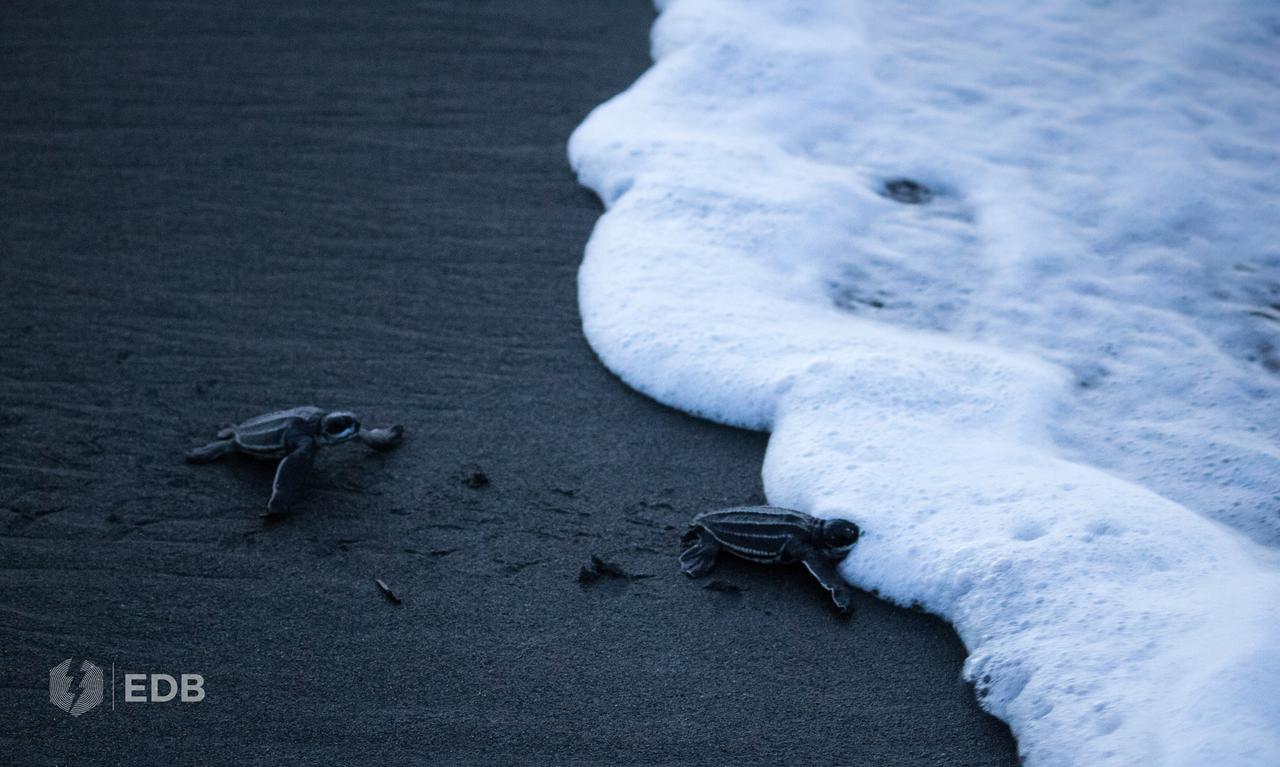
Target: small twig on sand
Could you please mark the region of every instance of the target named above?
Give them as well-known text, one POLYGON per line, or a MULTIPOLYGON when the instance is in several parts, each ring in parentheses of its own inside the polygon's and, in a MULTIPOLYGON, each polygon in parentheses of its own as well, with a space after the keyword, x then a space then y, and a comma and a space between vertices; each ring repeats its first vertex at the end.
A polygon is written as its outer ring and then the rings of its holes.
POLYGON ((401 604, 402 600, 391 588, 386 582, 381 579, 375 579, 375 583, 386 598, 390 602, 397 605, 401 604))

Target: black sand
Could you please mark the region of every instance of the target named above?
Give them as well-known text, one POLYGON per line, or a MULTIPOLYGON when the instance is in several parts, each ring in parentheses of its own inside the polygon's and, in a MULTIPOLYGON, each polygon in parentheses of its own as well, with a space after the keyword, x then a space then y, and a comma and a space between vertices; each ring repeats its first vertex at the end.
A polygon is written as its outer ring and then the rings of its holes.
POLYGON ((766 437, 694 421, 630 392, 597 363, 579 334, 574 272, 599 207, 565 167, 564 140, 590 108, 629 84, 647 65, 647 1, 505 2, 378 2, 54 4, 7 2, 0 27, 0 257, 5 295, 0 303, 0 648, 0 734, 7 764, 761 764, 1005 765, 1017 762, 1008 730, 980 711, 959 676, 963 648, 943 622, 861 597, 852 622, 834 618, 823 595, 802 573, 726 565, 714 590, 680 576, 675 565, 679 530, 697 509, 761 500, 758 472, 766 437), (297 514, 278 525, 261 522, 272 468, 243 460, 192 468, 179 457, 223 423, 275 406, 310 402, 356 410, 378 424, 402 420, 409 434, 401 450, 380 456, 354 445, 324 453, 297 514), (128 671, 204 674, 208 698, 200 704, 121 704, 72 718, 47 702, 47 669, 69 656, 128 671), (579 566, 593 554, 645 578, 578 582, 579 566), (393 605, 374 582, 382 578, 403 601, 393 605), (475 470, 488 476, 487 486, 463 482, 475 470))

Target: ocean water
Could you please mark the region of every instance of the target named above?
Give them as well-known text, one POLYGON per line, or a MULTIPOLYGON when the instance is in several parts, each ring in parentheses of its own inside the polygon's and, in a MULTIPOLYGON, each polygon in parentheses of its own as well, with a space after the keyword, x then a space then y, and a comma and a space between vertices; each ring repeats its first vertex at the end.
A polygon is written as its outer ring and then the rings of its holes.
POLYGON ((985 707, 1010 724, 1028 765, 1280 765, 1280 4, 1264 2, 963 2, 816 0, 669 0, 653 29, 654 66, 628 90, 594 111, 569 142, 572 166, 608 208, 591 237, 579 277, 583 330, 602 361, 628 384, 666 404, 719 422, 772 432, 762 473, 770 503, 857 520, 866 533, 841 570, 852 584, 941 615, 955 626, 970 653, 964 670, 985 707), (886 188, 905 177, 932 192, 923 205, 896 201, 886 188))

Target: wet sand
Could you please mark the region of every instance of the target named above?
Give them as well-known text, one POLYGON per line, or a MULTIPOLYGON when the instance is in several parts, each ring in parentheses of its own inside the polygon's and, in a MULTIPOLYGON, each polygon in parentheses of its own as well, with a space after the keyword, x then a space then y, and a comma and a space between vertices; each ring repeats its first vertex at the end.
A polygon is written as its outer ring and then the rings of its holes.
POLYGON ((646 0, 512 2, 139 3, 80 7, 11 2, 0 30, 0 246, 6 295, 0 306, 0 568, 0 739, 13 764, 759 764, 1012 765, 1017 753, 1006 727, 981 712, 959 674, 964 648, 942 621, 859 595, 857 616, 842 622, 803 571, 722 564, 713 590, 678 574, 678 537, 689 517, 705 507, 761 501, 759 472, 766 436, 715 426, 664 408, 630 391, 597 363, 581 336, 575 298, 575 268, 601 206, 573 181, 563 143, 584 114, 644 71, 652 9, 646 0), (275 407, 309 403, 357 411, 373 424, 403 422, 408 436, 399 451, 377 455, 356 444, 323 452, 295 515, 271 525, 261 519, 273 467, 246 460, 188 467, 180 455, 224 424, 275 407), (198 704, 124 704, 118 678, 115 699, 75 720, 48 703, 47 669, 69 656, 123 672, 203 673, 207 698, 198 704), (579 582, 580 565, 594 553, 638 577, 579 582), (373 582, 380 577, 403 599, 392 605, 373 582))

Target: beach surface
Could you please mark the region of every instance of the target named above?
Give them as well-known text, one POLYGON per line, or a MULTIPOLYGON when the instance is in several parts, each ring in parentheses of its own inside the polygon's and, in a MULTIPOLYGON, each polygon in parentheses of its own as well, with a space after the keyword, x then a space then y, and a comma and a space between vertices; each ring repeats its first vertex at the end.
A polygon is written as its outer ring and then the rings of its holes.
POLYGON ((686 580, 676 566, 680 535, 692 514, 712 506, 763 502, 759 469, 767 437, 682 416, 628 389, 599 364, 581 336, 575 273, 601 206, 568 169, 564 141, 591 109, 630 84, 648 65, 649 2, 563 2, 143 3, 82 7, 10 3, 1 29, 0 238, 6 294, 0 305, 0 568, 0 736, 10 764, 770 764, 1013 765, 1018 758, 1007 728, 982 712, 960 674, 965 649, 943 621, 859 594, 855 618, 843 622, 803 570, 724 563, 709 582, 686 580), (311 403, 358 412, 370 425, 405 424, 405 444, 382 455, 353 444, 323 452, 294 515, 276 524, 261 520, 274 467, 242 459, 189 467, 180 456, 224 425, 272 408, 311 403), (75 719, 48 703, 48 670, 66 658, 89 658, 116 675, 115 698, 75 719), (123 673, 203 674, 206 696, 200 703, 123 703, 123 673), (632 577, 579 578, 593 554, 632 577), (393 605, 374 581, 381 578, 402 601, 393 605))

